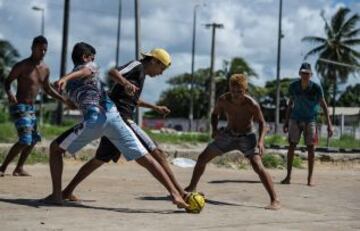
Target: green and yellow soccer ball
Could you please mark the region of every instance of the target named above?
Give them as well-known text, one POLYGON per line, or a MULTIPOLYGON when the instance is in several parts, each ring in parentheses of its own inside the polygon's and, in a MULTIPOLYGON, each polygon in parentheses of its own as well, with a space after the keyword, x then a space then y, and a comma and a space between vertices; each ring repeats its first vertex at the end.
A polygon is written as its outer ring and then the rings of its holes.
POLYGON ((200 213, 203 208, 204 208, 205 204, 205 197, 199 193, 197 192, 191 192, 189 196, 187 197, 186 202, 189 206, 190 207, 186 208, 186 212, 190 213, 194 213, 196 214, 200 213))

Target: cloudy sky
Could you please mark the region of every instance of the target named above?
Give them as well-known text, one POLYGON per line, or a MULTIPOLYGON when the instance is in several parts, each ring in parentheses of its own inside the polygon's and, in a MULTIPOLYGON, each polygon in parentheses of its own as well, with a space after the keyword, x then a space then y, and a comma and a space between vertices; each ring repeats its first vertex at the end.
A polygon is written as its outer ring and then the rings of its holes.
MULTIPOLYGON (((223 61, 238 56, 245 58, 258 74, 260 78, 252 80, 255 84, 262 85, 268 80, 275 79, 276 71, 278 16, 278 10, 279 0, 204 0, 200 1, 190 0, 140 0, 141 16, 141 50, 146 51, 156 47, 162 47, 168 50, 173 58, 173 65, 162 76, 155 79, 147 79, 143 95, 144 100, 155 102, 162 91, 168 87, 165 82, 167 78, 185 72, 190 72, 191 62, 192 23, 194 4, 202 5, 197 11, 196 69, 208 67, 210 63, 210 53, 211 31, 205 28, 203 24, 215 22, 224 24, 224 29, 217 30, 216 41, 216 68, 221 68, 223 61)), ((45 11, 45 35, 49 41, 49 48, 45 61, 50 65, 53 80, 59 79, 62 33, 63 11, 63 0, 0 0, 0 39, 9 40, 20 53, 22 59, 30 55, 31 40, 41 32, 41 12, 32 10, 33 6, 43 7, 45 11)), ((304 54, 310 49, 311 45, 302 43, 301 38, 307 35, 314 35, 323 36, 323 21, 320 16, 320 12, 324 10, 325 16, 328 20, 340 6, 348 6, 353 13, 360 13, 360 0, 283 0, 283 33, 285 37, 282 41, 281 77, 296 77, 300 63, 303 61, 304 54)), ((119 0, 71 0, 71 5, 67 70, 70 71, 72 67, 70 56, 71 49, 76 42, 83 41, 90 43, 97 49, 96 61, 99 65, 103 73, 115 64, 118 7, 119 0)), ((133 59, 135 55, 134 28, 134 0, 122 0, 122 25, 120 45, 120 64, 133 59)), ((359 77, 351 77, 349 83, 354 84, 360 82, 359 77)), ((314 59, 307 60, 313 64, 314 59)))

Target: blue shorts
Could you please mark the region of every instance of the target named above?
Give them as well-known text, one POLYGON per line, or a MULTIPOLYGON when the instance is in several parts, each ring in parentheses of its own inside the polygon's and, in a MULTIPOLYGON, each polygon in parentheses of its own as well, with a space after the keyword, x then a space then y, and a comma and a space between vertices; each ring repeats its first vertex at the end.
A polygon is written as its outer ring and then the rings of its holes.
MULTIPOLYGON (((97 149, 95 158, 104 162, 109 162, 111 159, 113 162, 117 162, 121 155, 121 153, 116 147, 108 138, 104 137, 102 137, 98 149, 97 149)), ((131 129, 135 134, 139 140, 147 150, 150 153, 154 151, 157 147, 157 146, 153 140, 133 121, 129 119, 124 119, 126 123, 131 129)))
POLYGON ((85 120, 81 123, 77 125, 60 135, 55 141, 62 149, 72 154, 74 154, 90 142, 103 136, 107 137, 110 142, 124 155, 127 160, 135 160, 147 154, 148 152, 131 129, 123 120, 114 106, 107 112, 105 112, 96 108, 96 110, 92 110, 91 115, 85 115, 85 120))
POLYGON ((37 130, 37 120, 35 115, 35 111, 33 105, 27 104, 19 104, 11 106, 10 107, 10 113, 13 120, 15 124, 19 139, 18 142, 22 144, 31 145, 35 144, 40 141, 41 141, 41 137, 38 131, 37 130))

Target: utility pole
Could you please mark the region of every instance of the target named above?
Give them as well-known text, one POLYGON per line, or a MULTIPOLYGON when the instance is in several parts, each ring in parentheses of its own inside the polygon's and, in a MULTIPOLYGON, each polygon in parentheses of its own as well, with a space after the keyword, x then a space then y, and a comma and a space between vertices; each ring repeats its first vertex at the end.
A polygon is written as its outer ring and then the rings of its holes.
POLYGON ((196 4, 194 7, 193 18, 193 26, 192 45, 192 52, 191 71, 191 75, 190 94, 190 99, 189 118, 189 131, 191 132, 193 128, 193 124, 194 112, 193 113, 194 105, 194 73, 195 55, 195 51, 196 33, 196 16, 197 8, 201 5, 196 4))
POLYGON ((215 98, 216 90, 214 78, 214 72, 213 74, 214 69, 215 49, 215 41, 216 29, 220 29, 224 28, 224 25, 222 24, 212 23, 210 24, 206 24, 206 28, 212 28, 212 35, 211 50, 211 54, 210 73, 210 85, 209 104, 208 114, 209 124, 208 130, 211 134, 211 117, 212 111, 215 105, 215 98))
MULTIPOLYGON (((139 60, 140 56, 140 9, 139 0, 134 0, 135 2, 135 59, 138 60, 139 60)), ((142 122, 141 113, 139 107, 137 107, 136 110, 136 122, 140 127, 142 126, 142 122)))
MULTIPOLYGON (((41 13, 41 35, 44 36, 45 36, 45 8, 36 6, 34 6, 31 8, 35 11, 40 11, 41 13)), ((42 127, 43 123, 43 104, 44 98, 43 89, 40 89, 39 94, 40 99, 39 108, 39 123, 42 127)))
POLYGON ((275 117, 275 132, 277 135, 279 131, 280 113, 280 72, 281 52, 281 39, 283 38, 282 29, 282 0, 279 0, 279 13, 278 32, 278 40, 277 59, 276 79, 276 98, 275 117))
MULTIPOLYGON (((66 71, 66 61, 67 51, 69 22, 70 4, 70 0, 64 0, 64 14, 62 43, 61 63, 60 74, 60 78, 65 75, 66 71)), ((57 107, 56 120, 56 124, 60 125, 62 123, 63 117, 63 104, 59 101, 57 107)))
POLYGON ((116 68, 119 64, 119 60, 120 46, 120 42, 121 26, 122 9, 122 0, 119 0, 118 18, 117 33, 116 51, 116 58, 115 56, 116 68))

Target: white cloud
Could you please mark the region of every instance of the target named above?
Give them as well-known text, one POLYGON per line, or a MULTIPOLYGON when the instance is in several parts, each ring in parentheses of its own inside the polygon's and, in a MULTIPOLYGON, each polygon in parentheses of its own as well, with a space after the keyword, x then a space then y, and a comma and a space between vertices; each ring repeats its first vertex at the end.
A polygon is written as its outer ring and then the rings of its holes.
MULTIPOLYGON (((217 30, 216 41, 216 67, 221 68, 223 59, 229 60, 236 56, 244 57, 260 76, 254 82, 258 84, 263 84, 268 80, 275 79, 278 24, 278 0, 213 0, 205 1, 208 6, 197 9, 198 15, 196 53, 195 68, 204 68, 210 65, 210 53, 211 31, 204 28, 204 24, 215 22, 224 24, 225 28, 217 30)), ((185 0, 181 1, 146 0, 141 2, 141 48, 146 51, 156 47, 165 47, 173 57, 173 65, 163 76, 155 79, 148 79, 143 92, 143 97, 153 102, 157 100, 162 90, 168 87, 165 82, 169 77, 186 72, 190 72, 191 58, 192 22, 194 4, 202 1, 185 0)), ((30 9, 33 5, 45 7, 45 31, 49 41, 49 50, 46 59, 52 71, 53 80, 59 76, 62 37, 63 2, 56 2, 48 0, 18 0, 6 1, 0 0, 0 7, 1 11, 0 38, 9 40, 20 52, 23 58, 29 54, 29 49, 32 38, 40 32, 40 14, 30 9)), ((97 50, 97 62, 103 72, 115 64, 117 17, 117 1, 95 0, 91 1, 79 0, 72 2, 71 6, 68 55, 68 71, 72 66, 70 58, 71 49, 75 42, 86 41, 92 44, 97 50)), ((323 8, 327 20, 341 6, 346 5, 340 0, 336 1, 320 0, 304 0, 302 1, 283 1, 283 32, 285 36, 282 42, 282 59, 281 77, 297 76, 298 67, 303 60, 303 56, 313 45, 301 42, 301 38, 307 35, 323 36, 323 21, 319 15, 323 8)), ((133 1, 123 1, 123 16, 120 47, 120 63, 124 63, 134 58, 134 10, 133 1)), ((352 13, 360 11, 360 2, 350 1, 352 13)), ((311 57, 310 62, 315 61, 311 57)))

